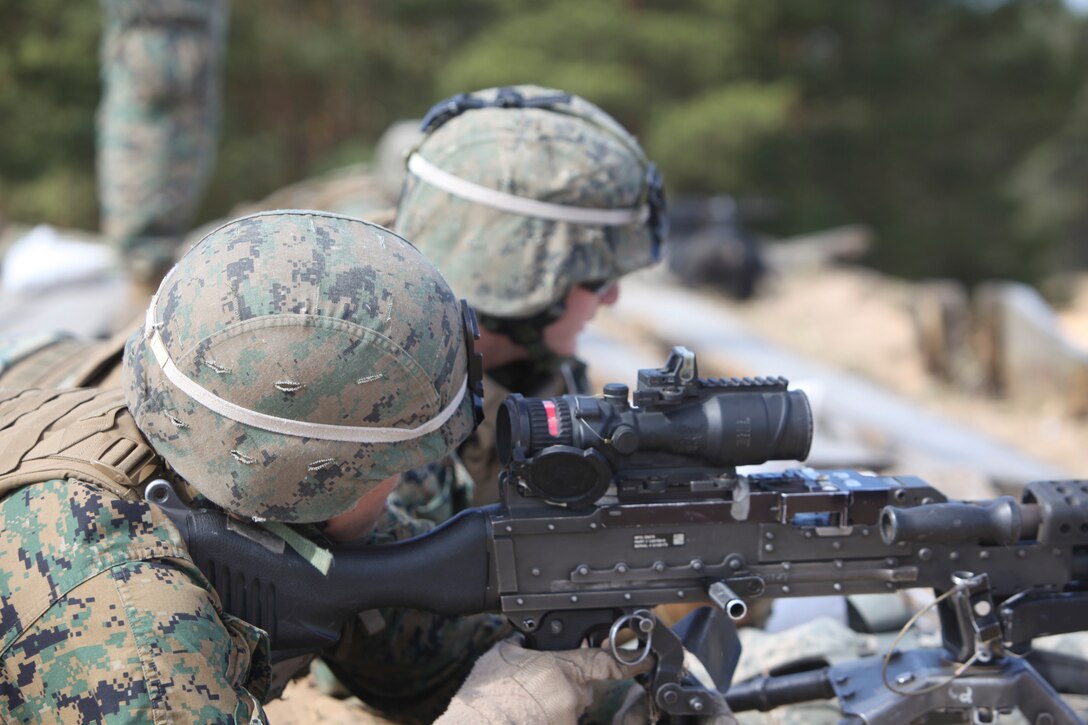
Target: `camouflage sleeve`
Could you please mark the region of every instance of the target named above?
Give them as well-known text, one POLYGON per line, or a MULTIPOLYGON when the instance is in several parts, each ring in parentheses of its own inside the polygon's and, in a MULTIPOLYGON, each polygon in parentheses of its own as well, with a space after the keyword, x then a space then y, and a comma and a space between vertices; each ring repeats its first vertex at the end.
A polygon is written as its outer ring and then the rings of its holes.
MULTIPOLYGON (((405 515, 411 519, 441 523, 468 506, 471 500, 473 483, 469 475, 453 453, 442 461, 403 473, 398 485, 387 501, 387 508, 405 515)), ((383 529, 379 526, 375 533, 382 535, 383 529)))
POLYGON ((268 639, 262 631, 222 614, 208 583, 181 547, 179 534, 162 512, 142 501, 128 501, 81 481, 58 479, 22 487, 0 500, 0 720, 80 722, 264 722, 260 700, 269 684, 268 639))
POLYGON ((251 646, 242 631, 231 632, 219 617, 208 593, 179 569, 164 562, 129 562, 87 580, 53 605, 11 645, 3 657, 1 690, 8 713, 16 720, 31 722, 50 712, 63 722, 181 721, 196 722, 266 722, 258 698, 246 689, 244 680, 251 669, 251 646))
MULTIPOLYGON (((462 617, 446 617, 416 610, 386 608, 359 618, 349 630, 335 653, 325 657, 325 662, 343 685, 369 707, 398 722, 431 722, 443 712, 479 657, 493 645, 509 634, 509 625, 501 617, 485 614, 462 617)), ((367 543, 383 543, 424 533, 434 526, 432 521, 415 519, 407 512, 429 500, 425 493, 442 490, 442 482, 452 475, 446 463, 423 468, 405 477, 407 488, 389 498, 386 517, 369 539, 367 543)))

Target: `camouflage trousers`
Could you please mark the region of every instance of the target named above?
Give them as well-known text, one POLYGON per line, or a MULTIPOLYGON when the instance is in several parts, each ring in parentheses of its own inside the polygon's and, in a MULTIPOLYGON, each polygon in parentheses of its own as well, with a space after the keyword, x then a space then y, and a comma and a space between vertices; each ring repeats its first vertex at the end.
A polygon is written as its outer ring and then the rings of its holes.
POLYGON ((187 230, 214 165, 220 113, 220 81, 230 0, 103 0, 104 24, 101 47, 102 98, 97 116, 98 148, 97 170, 103 234, 117 245, 127 267, 136 278, 156 280, 173 263, 176 245, 187 230))

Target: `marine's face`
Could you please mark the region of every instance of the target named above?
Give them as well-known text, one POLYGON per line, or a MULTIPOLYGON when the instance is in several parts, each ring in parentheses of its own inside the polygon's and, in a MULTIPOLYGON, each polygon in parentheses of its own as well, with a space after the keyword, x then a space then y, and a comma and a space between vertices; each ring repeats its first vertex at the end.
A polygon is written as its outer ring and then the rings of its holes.
POLYGON ((342 543, 356 540, 370 533, 384 510, 386 499, 396 486, 400 478, 400 473, 386 479, 360 499, 353 509, 329 519, 324 529, 324 533, 336 542, 342 543))
POLYGON ((554 353, 561 356, 569 356, 575 353, 578 338, 588 322, 593 319, 600 305, 612 305, 619 299, 619 282, 605 285, 595 290, 580 286, 575 287, 567 294, 563 316, 544 328, 544 343, 554 353))

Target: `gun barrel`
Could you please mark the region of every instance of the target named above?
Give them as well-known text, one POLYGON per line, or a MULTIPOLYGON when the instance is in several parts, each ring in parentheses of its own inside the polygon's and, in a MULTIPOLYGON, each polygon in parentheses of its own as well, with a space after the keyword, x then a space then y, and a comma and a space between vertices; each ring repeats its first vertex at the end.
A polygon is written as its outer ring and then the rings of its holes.
POLYGON ((755 710, 765 712, 775 708, 795 703, 826 699, 835 696, 835 691, 831 681, 828 668, 783 675, 759 677, 731 686, 725 694, 725 699, 733 712, 739 712, 755 710))
POLYGON ((987 504, 977 504, 958 502, 936 503, 904 508, 888 506, 883 509, 880 516, 880 532, 885 543, 890 545, 905 541, 941 543, 974 543, 986 545, 1013 545, 1025 534, 1031 535, 1038 526, 1039 516, 1036 506, 1022 505, 1010 496, 1002 496, 987 504))

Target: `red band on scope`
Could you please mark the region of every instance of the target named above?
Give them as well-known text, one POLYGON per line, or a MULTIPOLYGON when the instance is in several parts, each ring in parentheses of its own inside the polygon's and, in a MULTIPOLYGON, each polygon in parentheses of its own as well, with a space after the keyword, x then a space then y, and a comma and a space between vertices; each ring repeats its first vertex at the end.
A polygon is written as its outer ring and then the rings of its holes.
POLYGON ((554 402, 549 400, 542 401, 547 417, 548 428, 549 434, 553 437, 559 437, 559 422, 554 402))

